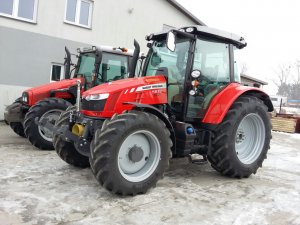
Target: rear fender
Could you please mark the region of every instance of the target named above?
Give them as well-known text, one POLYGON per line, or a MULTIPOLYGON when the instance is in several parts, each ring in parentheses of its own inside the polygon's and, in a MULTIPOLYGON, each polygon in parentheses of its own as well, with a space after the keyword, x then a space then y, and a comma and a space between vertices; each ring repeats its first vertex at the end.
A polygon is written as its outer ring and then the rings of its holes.
POLYGON ((269 96, 263 91, 261 89, 253 87, 243 86, 237 83, 232 83, 225 88, 214 97, 210 103, 209 108, 208 108, 202 121, 203 123, 216 124, 220 124, 223 120, 229 109, 234 102, 238 97, 247 95, 248 96, 254 96, 262 100, 267 107, 269 112, 273 111, 273 106, 269 96))

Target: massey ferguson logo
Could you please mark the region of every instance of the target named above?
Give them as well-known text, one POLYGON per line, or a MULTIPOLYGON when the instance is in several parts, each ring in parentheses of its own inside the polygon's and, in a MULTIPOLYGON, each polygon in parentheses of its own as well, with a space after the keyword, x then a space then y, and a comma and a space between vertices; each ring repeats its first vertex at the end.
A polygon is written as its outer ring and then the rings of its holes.
POLYGON ((157 83, 159 84, 148 85, 142 86, 135 88, 127 89, 124 93, 124 94, 136 92, 146 91, 150 90, 154 90, 165 89, 166 87, 166 83, 157 83))
POLYGON ((166 83, 161 83, 157 84, 149 85, 138 87, 136 90, 136 92, 148 90, 158 89, 162 89, 166 88, 166 83))

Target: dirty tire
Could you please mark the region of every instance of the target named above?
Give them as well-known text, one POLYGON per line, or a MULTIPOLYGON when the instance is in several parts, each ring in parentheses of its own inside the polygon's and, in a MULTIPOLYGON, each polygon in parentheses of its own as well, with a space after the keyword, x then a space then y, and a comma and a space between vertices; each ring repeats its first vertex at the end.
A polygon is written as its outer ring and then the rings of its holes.
POLYGON ((35 118, 36 118, 40 119, 42 116, 47 114, 47 112, 56 111, 57 109, 57 112, 64 111, 66 110, 68 106, 72 105, 68 102, 62 99, 54 98, 47 98, 38 102, 36 105, 32 106, 28 112, 25 116, 24 126, 25 132, 25 134, 31 143, 33 145, 38 148, 42 150, 53 150, 54 148, 52 140, 52 138, 46 139, 45 138, 41 133, 39 129, 39 127, 35 122, 35 118))
POLYGON ((267 108, 261 100, 252 96, 241 96, 232 105, 222 123, 217 128, 212 141, 212 150, 208 154, 208 159, 215 170, 227 176, 234 178, 244 178, 248 177, 252 174, 255 174, 258 168, 261 167, 264 160, 267 156, 267 152, 270 147, 271 131, 271 126, 270 119, 267 113, 267 108))
POLYGON ((10 122, 9 124, 12 130, 21 137, 24 137, 25 139, 26 136, 24 132, 24 128, 22 123, 20 122, 10 122))
MULTIPOLYGON (((56 152, 60 158, 69 164, 76 167, 81 168, 86 168, 90 166, 89 162, 89 158, 85 156, 80 154, 75 148, 74 143, 70 142, 64 140, 61 135, 57 134, 55 134, 53 138, 53 142, 56 152)), ((76 106, 70 106, 66 111, 62 113, 57 121, 56 120, 55 126, 60 126, 67 125, 69 122, 69 116, 71 111, 75 111, 76 110, 76 106)))
POLYGON ((148 189, 155 186, 158 180, 162 178, 165 171, 169 164, 169 159, 171 156, 171 150, 172 142, 170 138, 170 133, 163 122, 159 118, 152 114, 133 110, 123 114, 113 116, 108 122, 104 123, 102 129, 98 129, 91 144, 91 156, 90 161, 92 170, 99 183, 112 193, 125 196, 146 193, 148 189), (124 172, 121 165, 125 163, 128 169, 135 169, 128 173, 124 172), (137 154, 130 159, 128 155, 134 155, 135 153, 131 154, 130 151, 134 152, 138 148, 137 152, 142 154, 137 154), (132 165, 141 165, 141 167, 133 168, 132 165), (128 160, 136 160, 135 163, 128 160), (137 143, 143 146, 136 146, 137 143), (142 156, 138 159, 134 157, 142 156), (129 149, 127 153, 125 149, 129 149), (130 163, 126 164, 127 160, 130 163))

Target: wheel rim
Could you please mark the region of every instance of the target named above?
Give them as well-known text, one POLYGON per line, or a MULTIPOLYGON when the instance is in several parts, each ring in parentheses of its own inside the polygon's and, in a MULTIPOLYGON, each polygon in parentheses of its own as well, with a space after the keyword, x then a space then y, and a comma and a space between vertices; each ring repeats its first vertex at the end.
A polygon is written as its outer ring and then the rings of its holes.
MULTIPOLYGON (((55 109, 54 110, 50 110, 45 113, 41 116, 39 121, 40 121, 45 118, 52 124, 54 125, 55 123, 58 119, 60 115, 63 111, 64 110, 55 109)), ((44 139, 50 142, 52 142, 53 136, 53 132, 50 130, 44 127, 38 126, 38 129, 39 133, 42 137, 44 139)))
POLYGON ((235 136, 235 148, 238 159, 244 164, 250 164, 256 161, 259 157, 263 149, 265 140, 265 126, 263 120, 258 114, 252 113, 244 117, 240 123, 235 136))
POLYGON ((140 130, 142 131, 137 131, 129 135, 123 142, 120 148, 118 155, 118 167, 121 174, 126 180, 133 182, 139 182, 144 180, 151 176, 157 167, 160 161, 161 149, 160 144, 158 139, 152 132, 144 130, 140 130))

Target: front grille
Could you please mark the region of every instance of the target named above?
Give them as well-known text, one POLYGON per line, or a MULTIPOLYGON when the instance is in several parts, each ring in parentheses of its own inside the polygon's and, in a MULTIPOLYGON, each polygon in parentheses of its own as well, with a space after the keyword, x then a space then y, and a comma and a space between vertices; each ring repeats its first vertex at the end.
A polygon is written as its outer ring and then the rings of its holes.
POLYGON ((99 100, 92 100, 88 101, 85 99, 83 99, 81 103, 81 106, 82 110, 95 111, 103 111, 107 99, 99 100))

